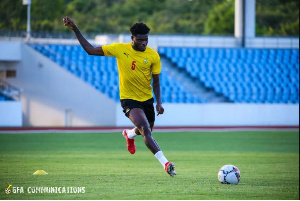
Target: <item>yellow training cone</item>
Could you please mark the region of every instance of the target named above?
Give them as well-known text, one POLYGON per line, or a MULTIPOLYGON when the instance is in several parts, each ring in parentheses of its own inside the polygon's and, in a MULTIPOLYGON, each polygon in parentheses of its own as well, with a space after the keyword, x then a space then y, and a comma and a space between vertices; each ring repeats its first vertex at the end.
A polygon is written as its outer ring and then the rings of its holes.
POLYGON ((48 173, 43 170, 38 170, 34 172, 33 175, 47 175, 48 173))

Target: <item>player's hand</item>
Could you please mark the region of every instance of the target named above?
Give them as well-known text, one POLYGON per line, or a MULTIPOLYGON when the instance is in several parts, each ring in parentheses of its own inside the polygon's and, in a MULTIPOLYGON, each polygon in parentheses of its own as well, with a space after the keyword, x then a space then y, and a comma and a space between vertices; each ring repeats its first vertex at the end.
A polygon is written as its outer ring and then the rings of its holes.
POLYGON ((160 103, 156 105, 157 116, 164 113, 164 109, 161 103, 160 103))
POLYGON ((67 16, 63 18, 64 26, 66 26, 72 30, 76 29, 77 27, 74 22, 70 17, 67 16))

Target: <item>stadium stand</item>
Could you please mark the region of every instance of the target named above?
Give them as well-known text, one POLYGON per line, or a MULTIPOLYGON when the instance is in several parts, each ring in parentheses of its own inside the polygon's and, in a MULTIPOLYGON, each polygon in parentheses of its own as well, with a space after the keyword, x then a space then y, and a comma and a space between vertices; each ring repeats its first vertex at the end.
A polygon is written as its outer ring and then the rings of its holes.
POLYGON ((202 83, 207 88, 212 89, 217 93, 222 94, 234 103, 288 103, 292 104, 299 103, 299 49, 253 49, 231 48, 182 48, 160 47, 158 51, 160 55, 167 57, 180 69, 188 73, 188 75, 202 83))
POLYGON ((0 91, 0 101, 12 101, 17 100, 15 98, 0 91))
MULTIPOLYGON (((119 102, 119 84, 118 73, 116 59, 113 57, 100 57, 90 56, 78 45, 66 45, 48 44, 44 45, 40 44, 30 44, 30 46, 44 55, 48 57, 62 67, 83 80, 94 87, 98 90, 114 100, 114 101, 119 102)), ((200 96, 192 94, 189 90, 183 87, 180 83, 176 82, 162 69, 161 77, 161 81, 162 101, 166 103, 205 103, 206 101, 201 99, 200 96)))
POLYGON ((19 100, 20 98, 20 96, 21 90, 13 86, 1 79, 0 80, 0 101, 10 101, 19 100))
POLYGON ((5 101, 5 97, 0 94, 0 101, 5 101))
MULTIPOLYGON (((299 49, 256 49, 234 48, 187 48, 159 47, 158 51, 160 55, 167 57, 180 69, 209 89, 211 89, 235 103, 299 103, 299 49)), ((117 102, 119 101, 118 75, 116 59, 112 57, 92 57, 87 55, 79 45, 35 44, 30 44, 30 46, 49 58, 53 61, 73 74, 91 85, 117 102)), ((200 96, 193 94, 187 89, 170 77, 166 71, 162 70, 161 77, 162 97, 162 101, 166 103, 206 103, 206 100, 202 100, 200 96)))

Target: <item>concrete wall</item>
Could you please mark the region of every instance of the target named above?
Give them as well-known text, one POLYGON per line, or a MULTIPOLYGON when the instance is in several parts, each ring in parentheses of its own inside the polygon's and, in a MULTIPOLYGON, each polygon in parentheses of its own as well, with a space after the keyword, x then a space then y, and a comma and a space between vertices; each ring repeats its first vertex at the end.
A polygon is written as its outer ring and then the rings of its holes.
MULTIPOLYGON (((290 105, 284 104, 239 104, 225 103, 219 104, 164 104, 165 113, 156 117, 155 125, 158 126, 273 126, 277 125, 288 126, 295 126, 299 125, 299 105, 297 104, 290 105)), ((116 110, 118 111, 116 126, 132 126, 131 122, 123 115, 121 110, 116 110)))
POLYGON ((0 42, 0 61, 4 61, 8 62, 13 61, 21 61, 22 57, 21 56, 21 43, 14 43, 3 41, 4 42, 0 42))
MULTIPOLYGON (((44 56, 34 50, 25 44, 20 44, 19 43, 22 55, 22 61, 14 64, 14 66, 17 70, 17 74, 16 78, 7 78, 6 81, 15 86, 22 89, 21 100, 23 108, 23 126, 65 126, 66 124, 76 126, 92 126, 96 125, 101 126, 113 126, 115 119, 114 113, 115 103, 104 95, 100 93, 95 89, 59 66, 44 56)), ((1 44, 2 46, 6 44, 1 44)))
POLYGON ((246 47, 249 48, 295 48, 299 49, 299 38, 290 38, 264 37, 257 37, 253 38, 246 38, 245 43, 246 47))
POLYGON ((0 126, 15 127, 23 126, 22 125, 22 103, 19 101, 1 101, 0 104, 0 126))

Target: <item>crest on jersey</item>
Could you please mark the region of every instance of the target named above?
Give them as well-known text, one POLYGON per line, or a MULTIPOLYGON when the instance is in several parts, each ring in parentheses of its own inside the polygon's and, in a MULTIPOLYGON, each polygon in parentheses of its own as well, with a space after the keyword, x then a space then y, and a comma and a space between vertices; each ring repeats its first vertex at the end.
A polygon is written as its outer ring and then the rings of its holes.
POLYGON ((143 61, 146 65, 148 62, 148 58, 147 58, 143 61))

